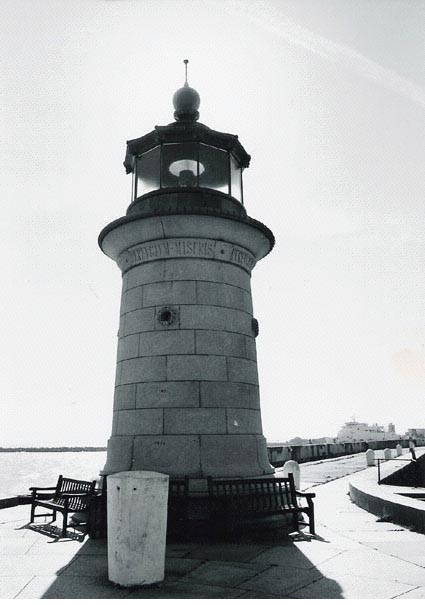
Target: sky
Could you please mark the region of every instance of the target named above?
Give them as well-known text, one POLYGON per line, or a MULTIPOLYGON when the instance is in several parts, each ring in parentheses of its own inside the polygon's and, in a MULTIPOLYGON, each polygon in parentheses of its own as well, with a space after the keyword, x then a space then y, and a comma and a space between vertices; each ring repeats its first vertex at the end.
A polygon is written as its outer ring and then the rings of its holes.
POLYGON ((254 268, 252 281, 254 312, 261 328, 257 341, 263 432, 270 441, 335 435, 342 424, 354 416, 363 422, 394 423, 401 433, 412 427, 424 427, 425 367, 424 205, 425 195, 425 2, 417 0, 68 0, 1 0, 0 59, 1 194, 0 251, 3 260, 0 323, 2 339, 0 369, 1 399, 0 446, 33 445, 106 445, 111 429, 121 277, 117 266, 98 249, 97 235, 106 224, 123 215, 130 201, 131 179, 122 167, 126 142, 173 120, 172 95, 184 82, 183 58, 189 59, 189 82, 201 94, 200 121, 217 130, 237 134, 253 160, 244 174, 244 196, 248 214, 273 229, 276 248, 254 268))

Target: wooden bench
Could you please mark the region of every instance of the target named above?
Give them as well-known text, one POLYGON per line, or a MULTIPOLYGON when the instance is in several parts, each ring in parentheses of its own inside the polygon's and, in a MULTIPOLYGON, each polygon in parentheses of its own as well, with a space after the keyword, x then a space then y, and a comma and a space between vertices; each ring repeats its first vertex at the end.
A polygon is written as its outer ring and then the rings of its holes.
POLYGON ((213 525, 222 524, 232 520, 240 521, 249 518, 254 518, 275 515, 291 515, 294 529, 298 531, 300 525, 308 525, 311 534, 315 534, 313 493, 304 493, 296 490, 293 475, 289 474, 287 478, 229 479, 218 479, 208 478, 208 494, 210 509, 210 520, 213 525), (308 522, 300 521, 300 512, 308 515, 308 522), (300 498, 306 499, 305 506, 300 503, 300 498))
POLYGON ((89 482, 64 477, 60 474, 56 487, 31 487, 31 514, 30 523, 33 523, 36 517, 47 516, 52 516, 52 520, 55 521, 57 512, 61 512, 63 516, 62 536, 66 536, 66 530, 71 524, 68 523, 68 517, 69 513, 88 512, 90 497, 94 495, 95 489, 96 481, 89 482), (51 515, 41 514, 35 514, 35 510, 38 506, 46 508, 53 511, 51 515))
POLYGON ((186 478, 178 479, 170 478, 169 482, 168 503, 168 511, 167 530, 171 533, 177 528, 186 527, 189 519, 189 477, 184 477, 186 478))

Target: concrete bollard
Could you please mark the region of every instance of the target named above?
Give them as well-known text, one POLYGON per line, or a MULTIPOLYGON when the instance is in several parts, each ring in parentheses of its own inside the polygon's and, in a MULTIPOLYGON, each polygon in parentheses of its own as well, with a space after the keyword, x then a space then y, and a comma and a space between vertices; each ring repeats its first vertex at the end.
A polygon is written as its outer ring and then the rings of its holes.
POLYGON ((397 457, 402 456, 403 452, 402 446, 399 444, 398 443, 396 447, 397 457))
POLYGON ((385 460, 390 460, 392 457, 392 452, 390 448, 385 448, 383 454, 384 452, 384 456, 385 460))
POLYGON ((366 463, 368 467, 373 466, 375 466, 375 453, 372 449, 368 449, 366 452, 366 463))
POLYGON ((168 489, 168 475, 146 471, 127 471, 108 476, 107 503, 108 531, 108 572, 109 580, 122 586, 147 585, 160 582, 164 579, 168 489))
POLYGON ((283 467, 283 477, 287 477, 289 473, 292 473, 294 477, 295 488, 298 490, 300 489, 300 468, 298 462, 297 462, 293 460, 286 461, 283 467))

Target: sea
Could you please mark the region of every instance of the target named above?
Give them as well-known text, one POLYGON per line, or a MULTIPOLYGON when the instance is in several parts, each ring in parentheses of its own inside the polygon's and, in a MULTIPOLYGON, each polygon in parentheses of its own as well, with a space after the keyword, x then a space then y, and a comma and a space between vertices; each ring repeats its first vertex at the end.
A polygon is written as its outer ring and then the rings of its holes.
POLYGON ((29 487, 33 486, 42 487, 48 487, 55 486, 59 475, 76 479, 92 481, 99 478, 99 471, 104 467, 106 459, 106 451, 38 452, 18 451, 20 452, 0 452, 0 499, 29 493, 29 487))

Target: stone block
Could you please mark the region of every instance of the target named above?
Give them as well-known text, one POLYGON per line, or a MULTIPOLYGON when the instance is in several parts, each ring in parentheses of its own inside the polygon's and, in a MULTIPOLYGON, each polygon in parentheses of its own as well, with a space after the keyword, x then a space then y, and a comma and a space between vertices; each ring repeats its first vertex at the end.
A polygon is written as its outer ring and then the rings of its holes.
POLYGON ((267 460, 267 452, 265 441, 261 441, 254 435, 201 435, 201 464, 204 476, 210 475, 214 477, 250 477, 263 474, 271 474, 274 470, 267 461, 265 463, 264 456, 267 460), (264 448, 264 452, 259 451, 264 448))
POLYGON ((250 273, 239 267, 228 263, 223 263, 222 276, 222 282, 247 290, 249 292, 251 292, 251 278, 250 273))
POLYGON ((128 273, 124 273, 122 276, 122 293, 124 293, 128 288, 128 273))
POLYGON ((146 357, 127 360, 120 362, 122 366, 120 384, 128 384, 140 382, 162 381, 166 380, 166 357, 157 356, 155 357, 146 357))
POLYGON ((136 400, 136 408, 142 408, 167 407, 181 407, 185 408, 192 407, 199 407, 199 382, 192 381, 186 382, 167 382, 141 383, 137 385, 136 400))
POLYGON ((122 364, 122 362, 118 362, 116 365, 115 381, 115 385, 118 386, 121 382, 122 364))
POLYGON ((228 377, 230 382, 241 382, 258 385, 258 374, 256 362, 249 360, 232 357, 228 357, 227 361, 228 363, 228 377))
POLYGON ((175 355, 167 357, 167 380, 173 381, 176 380, 196 380, 219 381, 224 381, 227 379, 226 358, 218 356, 184 355, 175 355))
POLYGON ((181 329, 223 330, 224 331, 234 332, 247 335, 252 335, 252 317, 248 314, 240 310, 222 307, 206 305, 199 306, 189 305, 181 306, 180 313, 180 325, 181 329))
POLYGON ((173 354, 190 354, 195 353, 195 339, 194 332, 189 330, 170 330, 172 331, 160 330, 162 331, 147 332, 140 335, 140 343, 139 356, 149 356, 173 354))
POLYGON ((196 304, 196 281, 165 281, 165 282, 146 285, 143 292, 143 307, 162 305, 196 304))
POLYGON ((249 359, 256 361, 257 359, 257 355, 255 338, 247 336, 245 337, 246 345, 246 357, 249 359))
POLYGON ((164 409, 164 434, 185 434, 189 435, 196 434, 226 434, 226 420, 225 409, 204 409, 200 408, 184 409, 164 409))
POLYGON ((245 339, 245 335, 232 332, 227 332, 215 330, 196 330, 196 354, 220 355, 242 357, 246 357, 245 339))
POLYGON ((126 291, 122 294, 121 303, 121 308, 120 313, 121 315, 131 311, 139 309, 143 307, 142 298, 143 286, 139 286, 126 291))
POLYGON ((213 282, 223 282, 223 263, 214 260, 200 259, 178 258, 180 259, 169 259, 165 261, 165 266, 164 279, 177 281, 182 280, 207 280, 213 282))
POLYGON ((117 433, 118 417, 118 412, 114 411, 112 417, 112 429, 111 434, 114 435, 117 433))
POLYGON ((134 440, 134 456, 133 469, 136 470, 140 469, 151 470, 168 474, 174 477, 182 476, 186 475, 191 476, 199 474, 201 470, 200 463, 200 445, 198 436, 185 436, 181 435, 175 436, 165 435, 160 437, 136 437, 134 440))
POLYGON ((232 408, 247 408, 260 409, 259 387, 256 385, 231 382, 200 382, 201 396, 201 407, 226 407, 231 405, 232 408))
POLYGON ((119 338, 118 345, 117 356, 117 360, 120 361, 127 359, 133 358, 138 356, 139 344, 139 334, 134 334, 119 338))
POLYGON ((130 334, 139 333, 152 330, 154 329, 155 311, 153 308, 146 308, 132 311, 123 315, 124 321, 123 333, 119 332, 121 336, 126 336, 130 334))
POLYGON ((132 451, 133 437, 121 437, 113 436, 108 440, 107 451, 107 460, 104 468, 102 474, 108 474, 131 469, 132 459, 132 451))
POLYGON ((124 336, 124 329, 125 319, 125 315, 120 315, 119 324, 117 335, 118 338, 124 336))
POLYGON ((163 281, 164 277, 165 261, 161 260, 157 260, 140 265, 134 267, 128 271, 128 289, 133 288, 141 285, 163 281))
POLYGON ((244 289, 227 284, 209 282, 205 281, 197 283, 197 303, 222 306, 239 309, 251 314, 252 314, 252 302, 250 293, 244 289))
POLYGON ((117 428, 116 435, 120 436, 131 435, 160 435, 163 431, 163 416, 162 409, 137 409, 135 410, 125 410, 117 412, 117 428))
POLYGON ((132 409, 135 408, 136 400, 136 384, 128 384, 115 387, 114 402, 114 410, 132 409))
MULTIPOLYGON (((262 434, 261 415, 259 410, 242 409, 230 407, 226 408, 227 416, 227 432, 230 434, 262 434)), ((228 403, 232 406, 232 402, 228 403)))

